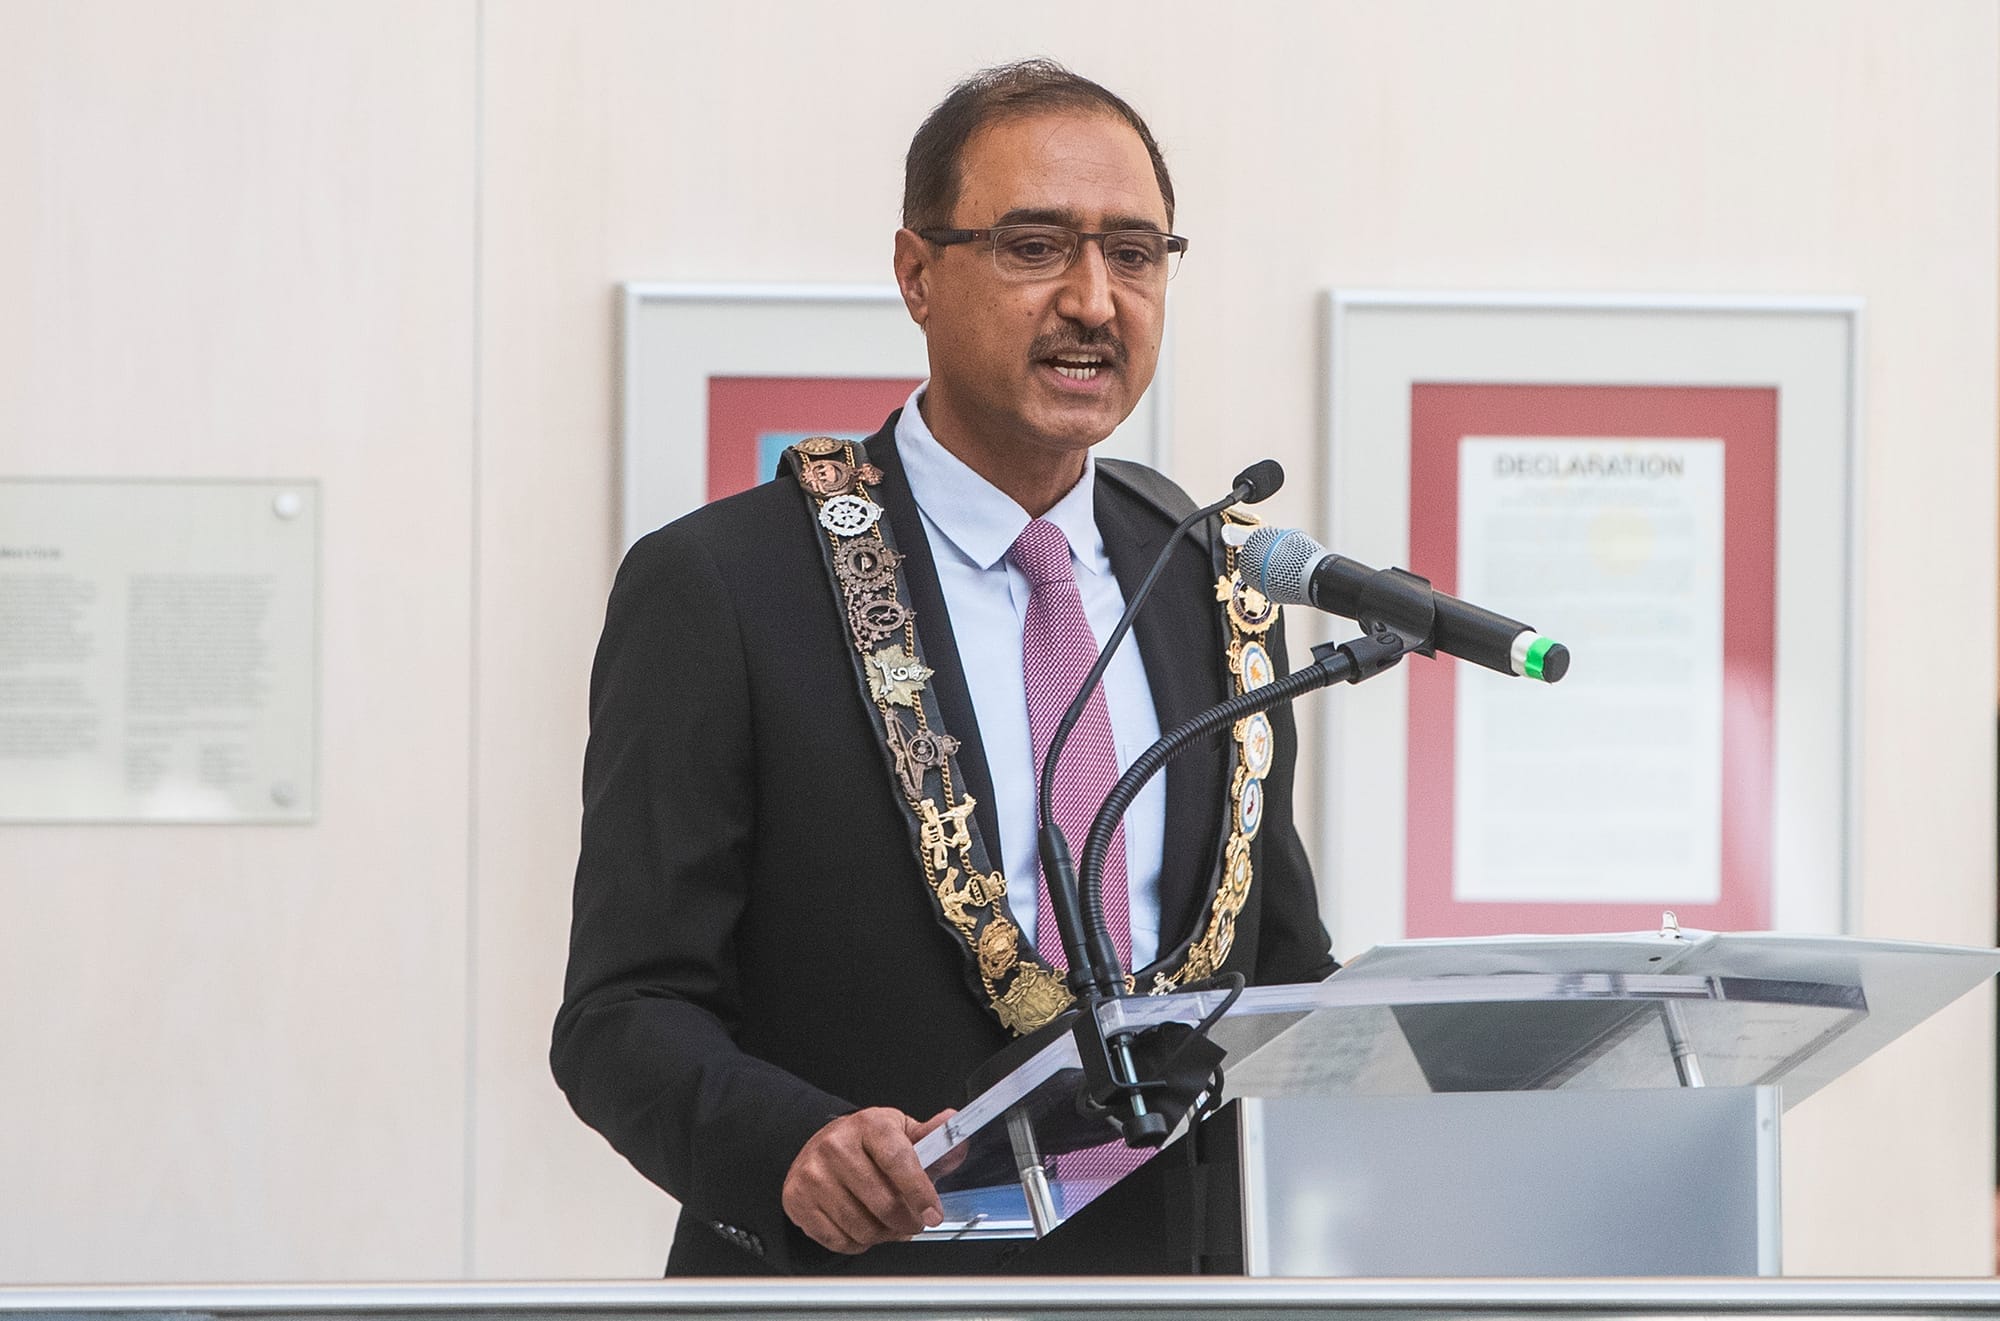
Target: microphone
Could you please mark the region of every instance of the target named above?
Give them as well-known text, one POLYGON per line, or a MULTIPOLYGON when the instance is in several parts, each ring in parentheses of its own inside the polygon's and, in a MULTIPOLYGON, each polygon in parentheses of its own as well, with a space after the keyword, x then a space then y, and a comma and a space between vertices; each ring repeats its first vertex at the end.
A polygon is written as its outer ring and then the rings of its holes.
POLYGON ((1237 493, 1241 502, 1254 504, 1263 501, 1276 493, 1283 485, 1285 476, 1282 466, 1275 460, 1266 458, 1253 464, 1238 475, 1233 484, 1233 493, 1237 493))
POLYGON ((1400 569, 1376 570, 1333 553, 1300 530, 1260 527, 1250 533, 1237 555, 1247 582, 1277 604, 1308 605, 1373 626, 1379 623, 1419 639, 1418 651, 1439 651, 1505 674, 1554 684, 1566 674, 1570 660, 1568 648, 1520 622, 1431 589, 1428 580, 1400 569))

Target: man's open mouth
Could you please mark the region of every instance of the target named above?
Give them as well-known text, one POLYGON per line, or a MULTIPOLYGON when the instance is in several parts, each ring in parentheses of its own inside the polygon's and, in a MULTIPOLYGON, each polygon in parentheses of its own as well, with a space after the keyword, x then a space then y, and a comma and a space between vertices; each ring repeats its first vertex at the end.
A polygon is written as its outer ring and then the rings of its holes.
POLYGON ((1074 381, 1091 381, 1103 367, 1108 366, 1108 355, 1085 352, 1067 352, 1044 360, 1058 372, 1074 381))

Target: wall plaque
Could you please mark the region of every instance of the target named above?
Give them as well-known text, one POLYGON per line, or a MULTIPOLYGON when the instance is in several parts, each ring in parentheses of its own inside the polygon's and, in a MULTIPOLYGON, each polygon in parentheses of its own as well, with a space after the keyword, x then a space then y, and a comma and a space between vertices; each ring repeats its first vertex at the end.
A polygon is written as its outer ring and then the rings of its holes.
POLYGON ((311 820, 315 810, 318 487, 315 482, 0 479, 0 822, 278 822, 311 820))

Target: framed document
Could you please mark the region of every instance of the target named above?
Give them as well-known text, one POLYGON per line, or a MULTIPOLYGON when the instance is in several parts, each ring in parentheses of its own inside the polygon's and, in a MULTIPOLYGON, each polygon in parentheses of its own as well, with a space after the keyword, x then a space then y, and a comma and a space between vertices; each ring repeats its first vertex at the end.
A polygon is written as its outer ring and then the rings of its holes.
POLYGON ((1560 685, 1534 685, 1453 661, 1410 658, 1401 671, 1325 704, 1327 773, 1320 856, 1338 885, 1333 915, 1342 948, 1398 937, 1643 929, 1669 911, 1691 928, 1838 931, 1848 929, 1854 666, 1855 389, 1860 307, 1853 301, 1594 299, 1340 292, 1329 297, 1329 544, 1366 563, 1405 565, 1441 590, 1527 622, 1571 647, 1573 667, 1560 685))
MULTIPOLYGON (((869 437, 929 373, 923 337, 892 285, 698 285, 637 282, 622 285, 621 480, 621 547, 701 505, 772 477, 781 450, 806 434, 869 437)), ((1164 346, 1155 382, 1128 420, 1097 452, 1161 465, 1166 455, 1168 355, 1164 346)))

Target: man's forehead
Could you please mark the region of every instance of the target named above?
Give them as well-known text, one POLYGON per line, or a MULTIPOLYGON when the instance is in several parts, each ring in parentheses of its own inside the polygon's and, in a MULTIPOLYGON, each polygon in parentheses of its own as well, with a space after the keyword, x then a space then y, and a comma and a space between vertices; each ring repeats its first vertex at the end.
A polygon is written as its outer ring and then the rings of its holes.
POLYGON ((1008 117, 984 124, 967 141, 959 159, 959 201, 985 213, 975 218, 978 224, 1053 223, 1078 228, 1161 228, 1166 209, 1150 154, 1138 133, 1122 119, 1105 111, 1077 110, 1008 117))

